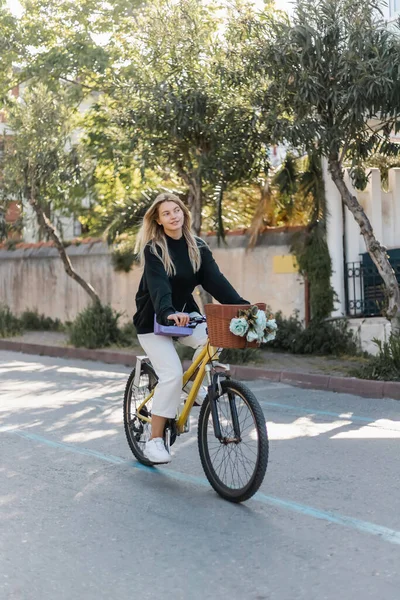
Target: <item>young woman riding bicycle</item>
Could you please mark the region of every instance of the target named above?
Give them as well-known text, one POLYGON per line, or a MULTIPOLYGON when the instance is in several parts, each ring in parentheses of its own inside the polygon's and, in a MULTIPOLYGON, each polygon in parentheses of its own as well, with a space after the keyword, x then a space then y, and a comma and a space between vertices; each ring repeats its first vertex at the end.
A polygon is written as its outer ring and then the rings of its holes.
MULTIPOLYGON (((173 193, 161 193, 146 212, 137 240, 137 247, 144 270, 136 297, 137 311, 133 319, 138 335, 139 342, 149 358, 158 377, 158 383, 154 393, 152 409, 152 431, 150 440, 145 444, 144 455, 155 464, 170 462, 171 458, 163 442, 164 427, 168 419, 175 418, 180 401, 182 386, 182 365, 171 338, 154 335, 154 314, 160 324, 186 326, 193 315, 199 315, 199 309, 192 296, 195 287, 200 285, 222 304, 249 304, 236 291, 220 271, 207 244, 191 233, 191 215, 184 203, 173 193)), ((179 338, 181 343, 196 349, 194 358, 200 353, 207 340, 206 324, 202 323, 195 328, 191 336, 179 338)))

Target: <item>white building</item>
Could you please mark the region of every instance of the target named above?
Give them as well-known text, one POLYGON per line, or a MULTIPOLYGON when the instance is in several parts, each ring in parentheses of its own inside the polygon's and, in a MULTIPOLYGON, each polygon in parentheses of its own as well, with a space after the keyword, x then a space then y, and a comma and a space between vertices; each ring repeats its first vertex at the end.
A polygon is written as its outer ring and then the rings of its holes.
MULTIPOLYGON (((327 241, 332 261, 333 274, 330 282, 337 295, 337 301, 333 317, 349 317, 351 326, 360 334, 363 349, 370 352, 376 352, 376 347, 372 342, 372 338, 387 339, 390 332, 390 325, 386 318, 380 316, 385 303, 385 296, 381 279, 366 249, 364 239, 352 214, 343 204, 339 193, 328 172, 326 162, 324 166, 324 176, 328 209, 327 241)), ((389 169, 388 186, 383 188, 379 169, 372 168, 369 183, 363 192, 353 189, 349 176, 346 172, 346 183, 352 193, 363 207, 370 221, 377 240, 387 248, 389 259, 400 281, 400 168, 389 169)))
POLYGON ((400 15, 400 0, 388 0, 388 1, 387 5, 383 6, 382 7, 382 11, 384 14, 385 18, 389 21, 394 19, 400 15))

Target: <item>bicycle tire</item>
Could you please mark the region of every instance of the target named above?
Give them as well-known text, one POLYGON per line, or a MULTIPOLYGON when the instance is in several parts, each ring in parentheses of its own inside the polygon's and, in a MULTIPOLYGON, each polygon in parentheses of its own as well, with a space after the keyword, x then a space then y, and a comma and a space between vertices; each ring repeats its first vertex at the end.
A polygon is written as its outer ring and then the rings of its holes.
MULTIPOLYGON (((220 404, 220 398, 227 395, 229 391, 237 396, 244 402, 252 416, 257 438, 257 455, 253 472, 243 487, 233 488, 226 484, 218 473, 213 463, 213 459, 210 453, 210 445, 208 439, 208 431, 212 430, 211 436, 218 448, 218 443, 223 447, 223 443, 216 438, 213 431, 210 401, 208 395, 202 405, 199 417, 198 430, 198 448, 203 469, 208 480, 215 491, 226 500, 236 503, 245 501, 252 497, 262 484, 268 464, 269 446, 266 423, 262 410, 256 398, 249 388, 240 382, 229 379, 221 381, 222 394, 216 399, 220 404)), ((226 444, 233 448, 242 442, 242 440, 236 444, 226 444)), ((227 452, 233 455, 233 449, 227 452)), ((216 455, 220 452, 221 448, 218 449, 216 455)), ((225 418, 225 427, 227 427, 225 418)))
MULTIPOLYGON (((143 427, 142 432, 146 429, 142 422, 137 418, 132 418, 132 413, 136 413, 136 407, 132 412, 132 404, 133 394, 135 389, 134 385, 134 381, 136 369, 133 369, 128 379, 124 393, 123 416, 125 434, 130 448, 136 459, 144 465, 149 466, 154 464, 144 456, 142 449, 143 442, 140 442, 140 427, 143 427)), ((143 394, 147 395, 157 383, 158 379, 152 366, 147 363, 143 363, 141 367, 141 376, 142 386, 143 394)), ((143 395, 140 399, 139 396, 136 401, 140 403, 144 400, 143 395)))

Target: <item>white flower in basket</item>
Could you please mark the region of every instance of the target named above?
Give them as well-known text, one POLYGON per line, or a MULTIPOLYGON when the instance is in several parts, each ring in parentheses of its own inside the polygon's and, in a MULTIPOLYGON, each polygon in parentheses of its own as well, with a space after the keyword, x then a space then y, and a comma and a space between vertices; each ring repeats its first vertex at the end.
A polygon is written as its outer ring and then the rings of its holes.
POLYGON ((257 344, 266 343, 276 338, 277 325, 275 319, 268 319, 265 311, 261 310, 255 305, 250 307, 247 309, 240 309, 239 312, 238 317, 231 320, 229 328, 232 334, 242 337, 246 337, 247 342, 256 342, 257 344))
POLYGON ((230 323, 230 327, 229 328, 231 332, 235 335, 242 337, 244 337, 249 327, 247 320, 244 318, 233 318, 230 323))

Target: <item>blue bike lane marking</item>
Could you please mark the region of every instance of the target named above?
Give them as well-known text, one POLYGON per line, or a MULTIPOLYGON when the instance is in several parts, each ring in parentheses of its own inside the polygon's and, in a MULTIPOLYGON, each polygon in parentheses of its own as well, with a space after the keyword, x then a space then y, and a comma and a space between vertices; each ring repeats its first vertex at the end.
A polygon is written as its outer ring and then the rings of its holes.
POLYGON ((307 407, 285 404, 283 403, 271 402, 263 400, 259 400, 260 406, 267 406, 296 411, 300 413, 305 413, 311 415, 318 415, 331 417, 336 418, 342 420, 360 422, 367 423, 373 425, 377 418, 385 418, 384 416, 378 417, 366 417, 354 415, 346 412, 338 413, 316 409, 311 407, 307 407))
MULTIPOLYGON (((338 525, 379 537, 386 542, 400 545, 400 532, 389 528, 334 512, 320 510, 313 507, 257 492, 252 499, 262 504, 273 506, 301 514, 338 525)), ((153 467, 147 467, 135 461, 130 461, 117 456, 104 454, 94 450, 51 440, 24 430, 13 429, 6 432, 22 438, 68 452, 96 458, 105 462, 127 466, 142 470, 153 475, 161 475, 174 480, 210 487, 209 482, 204 478, 183 473, 168 469, 159 470, 153 467)))

